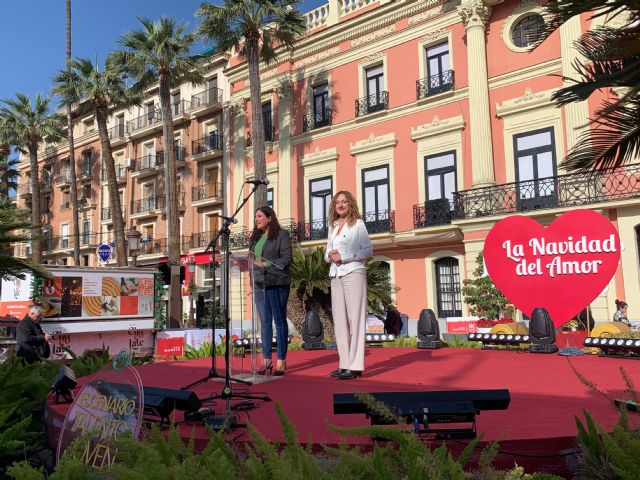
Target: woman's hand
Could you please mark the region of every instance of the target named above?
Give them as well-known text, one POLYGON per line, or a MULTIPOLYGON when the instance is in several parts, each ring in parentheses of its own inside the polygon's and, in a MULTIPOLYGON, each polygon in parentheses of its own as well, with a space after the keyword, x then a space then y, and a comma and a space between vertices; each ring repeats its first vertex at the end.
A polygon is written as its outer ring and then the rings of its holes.
POLYGON ((329 258, 333 263, 340 264, 342 263, 341 256, 338 250, 337 249, 333 249, 328 253, 329 258))
POLYGON ((253 263, 254 267, 262 268, 266 268, 267 266, 267 262, 263 261, 261 261, 255 260, 253 263))

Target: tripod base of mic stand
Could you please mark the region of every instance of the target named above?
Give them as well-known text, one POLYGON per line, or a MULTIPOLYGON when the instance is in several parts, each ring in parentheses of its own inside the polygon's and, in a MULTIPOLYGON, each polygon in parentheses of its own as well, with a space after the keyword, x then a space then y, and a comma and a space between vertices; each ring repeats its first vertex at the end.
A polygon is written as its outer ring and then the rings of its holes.
POLYGON ((204 424, 213 430, 216 431, 228 432, 236 428, 246 428, 246 424, 241 423, 237 423, 237 415, 208 415, 203 421, 204 424))
POLYGON ((180 388, 180 390, 189 390, 201 384, 206 382, 211 379, 220 379, 224 380, 225 376, 218 374, 215 368, 212 368, 206 376, 199 379, 191 383, 180 388))

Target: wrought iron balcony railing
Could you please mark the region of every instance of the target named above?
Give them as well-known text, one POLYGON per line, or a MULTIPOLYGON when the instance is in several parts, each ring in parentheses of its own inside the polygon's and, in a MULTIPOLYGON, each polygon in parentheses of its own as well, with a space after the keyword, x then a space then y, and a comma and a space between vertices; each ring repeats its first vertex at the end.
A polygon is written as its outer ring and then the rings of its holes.
POLYGON ((223 97, 222 90, 216 87, 213 87, 193 95, 192 94, 191 101, 191 110, 211 105, 215 103, 221 103, 223 97))
POLYGON ((210 133, 202 138, 192 141, 192 155, 197 155, 216 150, 222 150, 222 143, 220 135, 216 133, 210 133))
MULTIPOLYGON (((175 151, 176 161, 185 161, 186 155, 186 151, 184 147, 180 146, 176 146, 175 151)), ((164 163, 164 151, 160 151, 157 153, 157 157, 158 165, 163 165, 164 163)))
POLYGON ((108 130, 109 139, 111 140, 115 140, 119 139, 124 138, 127 132, 127 128, 124 124, 120 124, 112 127, 108 130))
POLYGON ((145 255, 164 254, 168 251, 167 244, 167 238, 142 238, 141 241, 141 247, 138 255, 145 255))
POLYGON ((192 187, 192 202, 195 202, 207 199, 221 197, 222 193, 222 183, 209 183, 211 184, 206 184, 192 187))
POLYGON ((139 172, 151 169, 155 169, 155 167, 163 165, 164 159, 158 155, 154 154, 147 154, 134 160, 133 165, 132 171, 139 172))
POLYGON ((252 232, 251 230, 244 230, 244 231, 231 234, 229 238, 229 247, 232 249, 237 249, 248 248, 250 243, 250 236, 252 232))
POLYGON ((192 103, 186 100, 180 100, 170 105, 173 117, 174 116, 178 116, 184 114, 184 113, 189 111, 192 103))
POLYGON ((315 220, 310 222, 299 222, 297 228, 297 242, 322 240, 328 238, 328 225, 326 220, 315 220))
POLYGON ((112 219, 111 207, 103 207, 101 210, 101 221, 107 221, 112 219))
MULTIPOLYGON (((126 177, 126 167, 123 165, 115 165, 116 180, 118 180, 122 179, 126 177)), ((101 180, 103 181, 107 181, 107 177, 106 170, 102 168, 101 173, 101 180)))
POLYGON ((417 99, 422 99, 434 95, 448 91, 453 90, 455 77, 453 70, 448 70, 416 81, 416 89, 417 99))
MULTIPOLYGON (((70 234, 65 236, 44 236, 42 239, 42 248, 43 252, 65 249, 70 249, 74 247, 75 241, 74 236, 70 234)), ((98 235, 92 232, 80 232, 78 238, 80 248, 96 247, 97 243, 98 235)))
POLYGON ((389 91, 382 91, 377 93, 355 100, 355 116, 359 117, 379 111, 386 110, 389 104, 389 91))
POLYGON ((161 113, 158 111, 153 111, 135 118, 127 123, 127 130, 129 133, 133 133, 138 130, 151 126, 155 125, 161 122, 161 113))
POLYGON ((448 198, 443 198, 442 199, 430 200, 422 204, 413 205, 413 220, 414 228, 420 228, 424 227, 450 224, 453 216, 452 207, 448 198))
POLYGON ((132 214, 136 214, 150 212, 159 209, 165 208, 166 204, 166 197, 158 195, 154 197, 148 197, 132 201, 131 212, 132 214))
POLYGON ((454 215, 456 219, 462 219, 536 210, 541 209, 571 207, 604 202, 634 199, 640 199, 640 164, 633 164, 621 168, 608 170, 601 173, 594 172, 574 173, 528 181, 524 181, 460 191, 454 194, 454 215))
POLYGON ((206 248, 217 233, 218 232, 212 231, 208 231, 206 232, 196 232, 191 235, 189 243, 187 248, 206 248))
POLYGON ((306 132, 315 129, 331 125, 332 123, 332 108, 327 108, 327 109, 313 113, 306 114, 303 118, 303 132, 306 132))
POLYGON ((366 226, 368 233, 371 234, 389 232, 395 232, 394 216, 394 212, 389 210, 381 210, 379 211, 364 212, 363 220, 366 226))

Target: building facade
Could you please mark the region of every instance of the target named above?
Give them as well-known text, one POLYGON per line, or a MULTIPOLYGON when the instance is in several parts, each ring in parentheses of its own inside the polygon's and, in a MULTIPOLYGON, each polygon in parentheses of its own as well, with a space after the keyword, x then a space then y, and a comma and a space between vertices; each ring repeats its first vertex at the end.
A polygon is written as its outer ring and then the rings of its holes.
MULTIPOLYGON (((635 164, 600 177, 563 172, 560 162, 587 127, 588 120, 603 99, 616 98, 616 91, 604 91, 584 102, 557 108, 550 97, 573 72, 576 53, 571 43, 592 25, 587 16, 570 20, 538 47, 533 48, 544 25, 541 2, 530 0, 333 0, 306 14, 309 30, 292 51, 281 51, 276 63, 261 66, 262 101, 267 156, 268 200, 294 240, 304 248, 324 247, 327 235, 327 210, 333 193, 345 189, 355 193, 374 246, 374 256, 389 265, 399 310, 415 319, 423 308, 432 308, 440 318, 465 316, 470 313, 461 293, 462 283, 476 267, 476 258, 492 225, 506 215, 524 214, 546 224, 570 208, 592 208, 605 214, 618 228, 624 247, 620 268, 606 290, 591 305, 596 320, 611 319, 615 298, 634 298, 640 287, 637 240, 640 217, 635 164)), ((172 93, 181 191, 182 261, 194 258, 198 264, 195 282, 204 292, 213 282, 208 256, 201 255, 219 226, 219 214, 232 211, 236 199, 250 191, 244 181, 253 178, 249 86, 246 62, 234 53, 212 60, 206 86, 183 85, 172 93)), ((161 124, 157 91, 151 90, 143 107, 130 111, 113 111, 109 127, 121 189, 126 229, 136 226, 145 242, 137 265, 159 265, 166 257, 166 237, 161 124)), ((113 241, 107 190, 102 177, 99 142, 92 117, 80 118, 74 127, 78 162, 82 263, 96 265, 95 244, 113 241)), ((68 187, 68 148, 63 144, 45 147, 40 156, 43 174, 45 261, 71 264, 72 242, 68 187)), ((250 201, 232 231, 231 246, 234 251, 246 251, 255 205, 250 201)), ((28 164, 21 164, 20 204, 29 207, 28 164)), ((245 300, 239 276, 232 283, 234 312, 245 300)))

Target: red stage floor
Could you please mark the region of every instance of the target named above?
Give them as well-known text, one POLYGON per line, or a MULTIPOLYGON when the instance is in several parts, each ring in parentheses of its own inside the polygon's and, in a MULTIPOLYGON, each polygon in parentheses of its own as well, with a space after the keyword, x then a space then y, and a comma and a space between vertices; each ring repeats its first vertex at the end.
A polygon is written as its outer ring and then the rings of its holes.
MULTIPOLYGON (((273 400, 281 403, 287 416, 296 426, 302 441, 310 439, 315 444, 336 444, 340 438, 326 427, 326 422, 342 426, 356 426, 368 423, 364 415, 333 415, 333 393, 354 392, 464 390, 489 389, 509 389, 512 402, 507 410, 481 412, 477 419, 477 431, 484 434, 484 440, 500 440, 501 452, 497 460, 499 466, 517 465, 566 475, 575 459, 574 452, 576 428, 575 419, 587 408, 604 427, 610 428, 617 420, 617 413, 602 395, 593 392, 581 383, 571 367, 586 377, 613 398, 629 398, 619 368, 624 367, 636 385, 640 385, 640 362, 588 356, 572 357, 474 349, 419 350, 410 348, 380 348, 366 350, 366 372, 362 378, 346 381, 331 378, 327 374, 337 366, 337 351, 289 351, 287 374, 282 379, 248 387, 233 383, 234 392, 267 393, 273 400)), ((210 366, 209 358, 147 365, 138 368, 144 385, 176 389, 206 375, 210 366)), ((284 438, 272 402, 263 404, 238 419, 250 422, 270 440, 279 440, 284 438)), ((55 443, 57 432, 68 406, 49 404, 51 441, 55 443)), ((194 389, 200 400, 221 393, 223 383, 218 380, 210 380, 194 389)), ((186 438, 194 433, 199 444, 207 440, 206 429, 199 423, 183 424, 186 438)), ((217 398, 213 405, 214 413, 224 413, 224 402, 217 398)), ((451 448, 459 451, 463 442, 451 441, 451 448)), ((349 443, 369 443, 364 439, 349 439, 349 443)), ((223 373, 223 359, 218 364, 218 371, 223 373)), ((174 419, 180 423, 183 417, 178 413, 174 419)))

